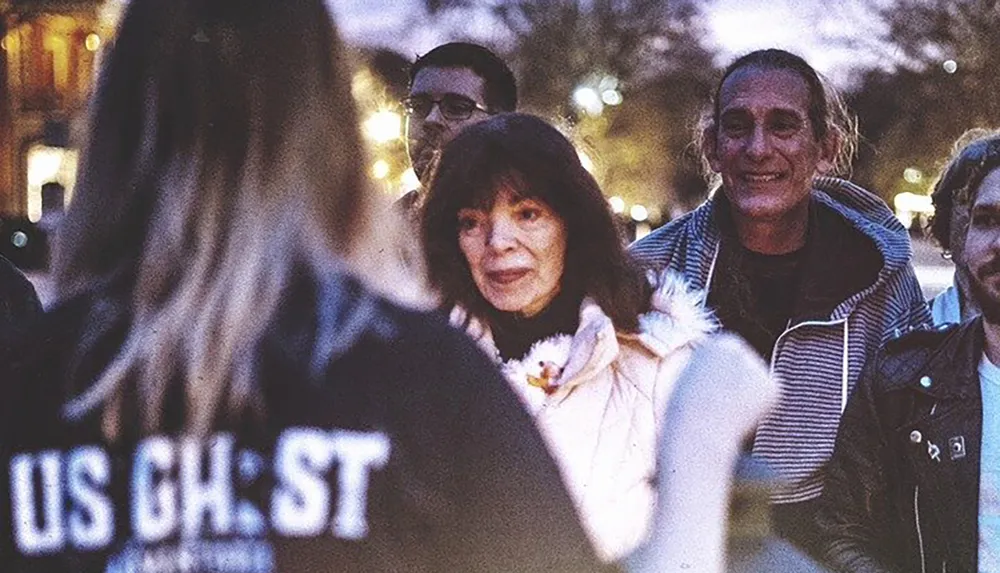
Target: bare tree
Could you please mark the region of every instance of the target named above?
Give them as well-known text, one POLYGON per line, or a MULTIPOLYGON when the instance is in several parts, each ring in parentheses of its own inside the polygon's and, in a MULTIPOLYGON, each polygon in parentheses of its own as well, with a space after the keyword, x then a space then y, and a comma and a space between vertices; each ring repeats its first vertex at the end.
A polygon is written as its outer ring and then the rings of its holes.
POLYGON ((656 219, 658 212, 691 207, 705 192, 704 184, 697 175, 697 163, 684 153, 691 138, 691 127, 706 99, 715 71, 713 56, 700 42, 705 34, 698 5, 692 0, 426 0, 428 13, 439 14, 450 9, 486 9, 508 33, 510 49, 504 52, 518 77, 521 108, 561 123, 596 164, 594 170, 607 194, 622 196, 628 204, 644 204, 656 219), (621 99, 597 103, 597 110, 583 108, 573 97, 579 88, 592 88, 599 97, 606 91, 615 91, 621 99))
POLYGON ((995 0, 868 0, 863 4, 872 17, 865 30, 872 33, 847 38, 854 47, 863 47, 878 52, 880 69, 863 72, 852 100, 860 116, 862 129, 870 145, 859 159, 858 176, 866 179, 889 199, 899 191, 925 191, 954 140, 970 127, 1000 127, 1000 32, 1000 7, 995 0), (920 181, 906 181, 902 176, 907 167, 916 168, 925 175, 920 181))

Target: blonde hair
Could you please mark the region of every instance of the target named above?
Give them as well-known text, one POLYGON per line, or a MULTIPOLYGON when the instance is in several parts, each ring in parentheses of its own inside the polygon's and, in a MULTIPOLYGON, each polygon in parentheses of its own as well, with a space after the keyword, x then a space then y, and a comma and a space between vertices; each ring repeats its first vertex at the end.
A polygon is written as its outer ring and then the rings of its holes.
POLYGON ((112 440, 121 428, 123 395, 132 383, 144 432, 160 429, 165 398, 173 382, 183 381, 187 432, 206 433, 218 412, 261 408, 255 381, 255 352, 293 277, 301 269, 319 279, 349 270, 363 274, 386 263, 372 254, 392 254, 396 249, 371 247, 372 216, 392 216, 367 193, 363 158, 343 48, 323 0, 131 0, 102 75, 92 112, 90 136, 81 165, 75 199, 67 214, 54 256, 54 274, 60 299, 98 292, 129 325, 119 352, 89 386, 66 405, 65 413, 73 418, 104 407, 104 431, 112 440))

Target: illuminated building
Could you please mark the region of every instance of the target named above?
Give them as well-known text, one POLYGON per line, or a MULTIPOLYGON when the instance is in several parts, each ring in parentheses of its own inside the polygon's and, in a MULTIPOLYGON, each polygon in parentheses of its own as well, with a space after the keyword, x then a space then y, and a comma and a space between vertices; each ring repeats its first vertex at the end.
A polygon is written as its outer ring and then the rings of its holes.
MULTIPOLYGON (((32 221, 40 221, 42 214, 42 185, 57 183, 65 190, 62 203, 68 202, 75 182, 75 170, 78 153, 77 147, 85 121, 84 116, 98 60, 124 0, 0 0, 0 30, 2 54, 0 61, 0 215, 10 218, 28 217, 32 221)), ((59 201, 47 200, 46 208, 59 209, 59 201)))

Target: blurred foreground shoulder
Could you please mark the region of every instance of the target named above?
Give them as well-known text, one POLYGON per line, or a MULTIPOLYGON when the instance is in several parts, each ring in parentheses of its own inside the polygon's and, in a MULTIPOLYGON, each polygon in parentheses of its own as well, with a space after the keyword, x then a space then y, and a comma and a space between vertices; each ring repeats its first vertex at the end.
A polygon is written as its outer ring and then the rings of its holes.
POLYGON ((24 274, 7 259, 0 255, 0 330, 21 326, 24 322, 34 318, 43 311, 40 302, 34 287, 24 274))

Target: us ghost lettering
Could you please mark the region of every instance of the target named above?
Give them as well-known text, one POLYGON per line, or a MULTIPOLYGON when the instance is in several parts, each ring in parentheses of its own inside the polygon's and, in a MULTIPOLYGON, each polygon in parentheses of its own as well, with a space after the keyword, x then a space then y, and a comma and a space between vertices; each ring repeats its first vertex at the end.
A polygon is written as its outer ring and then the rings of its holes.
MULTIPOLYGON (((329 535, 348 540, 363 539, 368 533, 367 502, 371 473, 384 467, 389 459, 390 441, 384 433, 310 428, 288 428, 277 437, 272 458, 237 446, 233 434, 219 433, 202 440, 156 436, 142 439, 131 452, 131 471, 125 475, 128 507, 115 507, 110 491, 114 491, 112 457, 99 446, 82 446, 65 451, 49 450, 14 455, 9 461, 11 524, 17 550, 26 557, 51 554, 70 549, 83 552, 107 549, 116 539, 127 540, 128 549, 116 561, 146 560, 176 554, 199 560, 199 555, 219 554, 219 543, 247 543, 249 538, 263 538, 269 531, 287 537, 329 535), (264 507, 239 495, 240 489, 269 472, 273 472, 273 488, 263 501, 264 507), (116 533, 116 512, 127 511, 132 531, 116 533), (215 548, 204 552, 207 542, 215 548)), ((266 570, 270 552, 266 548, 238 551, 234 553, 260 555, 246 571, 266 570)))

